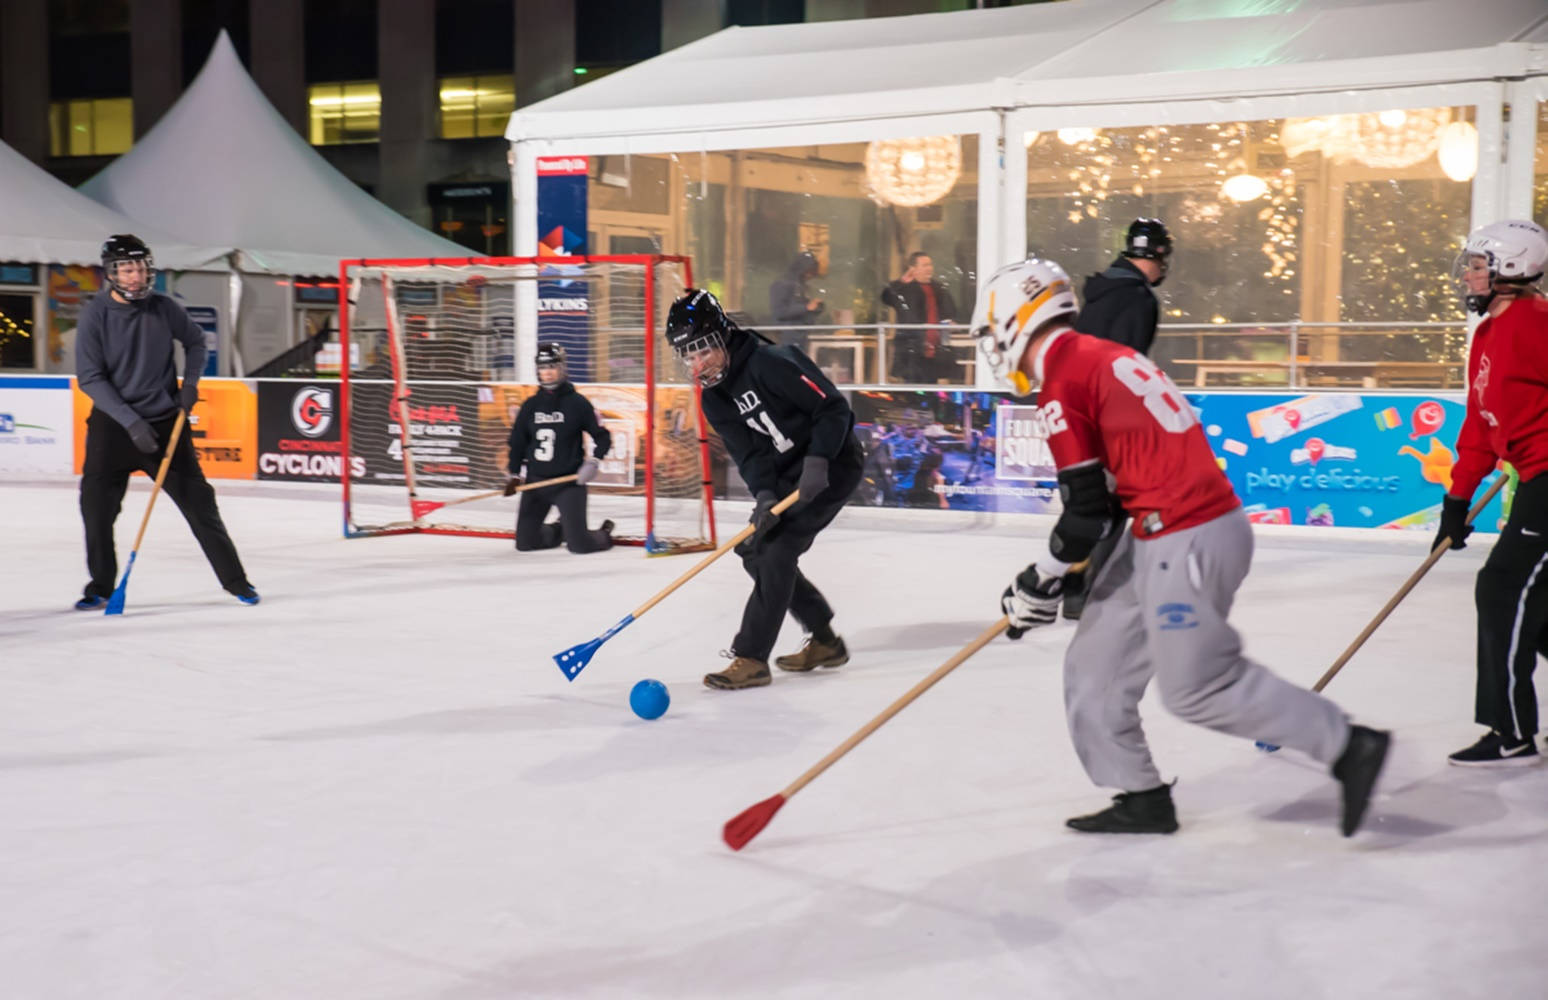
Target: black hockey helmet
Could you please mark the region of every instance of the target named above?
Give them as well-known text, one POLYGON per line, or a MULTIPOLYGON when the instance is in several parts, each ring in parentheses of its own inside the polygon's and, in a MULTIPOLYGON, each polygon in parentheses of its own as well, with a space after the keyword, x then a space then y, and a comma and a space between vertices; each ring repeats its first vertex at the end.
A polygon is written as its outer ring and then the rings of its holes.
POLYGON ((543 342, 538 345, 535 357, 535 364, 539 371, 538 378, 539 384, 546 387, 559 385, 565 378, 565 352, 563 346, 556 342, 543 342), (557 366, 559 370, 559 376, 550 382, 545 383, 542 378, 541 369, 546 366, 557 366))
POLYGON ((1123 257, 1155 260, 1160 268, 1160 275, 1153 284, 1159 285, 1166 276, 1174 246, 1173 240, 1167 228, 1161 220, 1153 218, 1137 218, 1130 225, 1126 234, 1123 257))
POLYGON ((690 288, 672 304, 667 317, 665 337, 678 359, 687 369, 690 376, 706 387, 714 385, 723 379, 729 370, 729 350, 734 338, 740 331, 727 315, 715 296, 707 290, 690 288), (720 353, 717 357, 713 354, 717 349, 720 353))
POLYGON ((131 234, 117 234, 109 237, 102 246, 101 255, 104 278, 111 288, 126 299, 142 299, 149 295, 154 277, 154 260, 150 249, 142 240, 131 234), (144 286, 135 290, 130 290, 119 284, 117 278, 117 263, 126 262, 143 262, 146 272, 144 286))

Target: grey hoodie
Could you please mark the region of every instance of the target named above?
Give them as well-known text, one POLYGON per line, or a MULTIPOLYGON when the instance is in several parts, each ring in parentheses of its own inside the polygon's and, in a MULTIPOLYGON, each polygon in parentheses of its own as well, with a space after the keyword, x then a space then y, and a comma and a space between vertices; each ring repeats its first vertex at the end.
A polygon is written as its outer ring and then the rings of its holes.
POLYGON ((175 300, 154 291, 145 299, 124 305, 113 298, 110 290, 104 289, 87 302, 79 316, 75 347, 78 384, 98 408, 127 429, 137 420, 156 421, 172 415, 178 407, 174 341, 182 342, 185 349, 185 382, 196 383, 203 371, 207 354, 203 333, 175 300))

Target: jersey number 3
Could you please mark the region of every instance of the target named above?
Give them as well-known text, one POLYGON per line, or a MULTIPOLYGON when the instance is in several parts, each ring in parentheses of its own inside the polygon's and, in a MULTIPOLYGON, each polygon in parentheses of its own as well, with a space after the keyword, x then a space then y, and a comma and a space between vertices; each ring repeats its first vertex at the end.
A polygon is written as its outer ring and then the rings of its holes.
POLYGON ((1197 423, 1197 418, 1190 404, 1152 361, 1140 355, 1127 355, 1113 359, 1112 366, 1115 375, 1121 383, 1138 397, 1164 430, 1173 433, 1185 432, 1197 423))
POLYGON ((793 442, 783 435, 766 410, 757 412, 756 417, 750 415, 745 418, 746 422, 754 431, 770 437, 777 452, 781 454, 793 448, 793 442))
POLYGON ((554 429, 545 427, 537 430, 535 434, 536 446, 532 456, 535 461, 544 462, 552 460, 555 454, 555 447, 556 433, 554 429))

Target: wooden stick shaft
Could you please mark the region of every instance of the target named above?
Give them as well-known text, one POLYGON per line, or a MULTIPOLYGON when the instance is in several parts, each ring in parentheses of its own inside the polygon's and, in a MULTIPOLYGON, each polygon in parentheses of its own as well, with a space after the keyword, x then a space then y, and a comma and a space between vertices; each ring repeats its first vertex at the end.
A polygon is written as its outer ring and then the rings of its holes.
MULTIPOLYGON (((558 485, 576 480, 578 473, 522 485, 513 491, 512 495, 534 489, 558 485)), ((479 500, 505 496, 504 488, 496 490, 483 492, 445 502, 438 509, 454 506, 479 500)))
POLYGON ((180 438, 187 415, 186 411, 180 409, 168 444, 153 484, 153 488, 131 551, 137 551, 140 545, 147 527, 155 501, 161 489, 180 438))
POLYGON ((944 663, 916 684, 783 790, 782 794, 787 800, 799 791, 929 689, 1006 630, 1009 624, 1009 616, 1003 616, 944 663))
MULTIPOLYGON (((631 618, 637 619, 677 589, 754 533, 756 529, 754 525, 750 524, 735 535, 668 586, 633 612, 631 618)), ((772 508, 774 514, 781 514, 799 499, 799 491, 793 491, 772 508)))
MULTIPOLYGON (((1436 546, 1421 565, 1405 582, 1374 618, 1314 685, 1312 691, 1321 692, 1333 678, 1390 615, 1434 565, 1449 549, 1449 539, 1436 546)), ((1502 474, 1469 512, 1466 522, 1469 526, 1500 490, 1507 477, 1502 474)))

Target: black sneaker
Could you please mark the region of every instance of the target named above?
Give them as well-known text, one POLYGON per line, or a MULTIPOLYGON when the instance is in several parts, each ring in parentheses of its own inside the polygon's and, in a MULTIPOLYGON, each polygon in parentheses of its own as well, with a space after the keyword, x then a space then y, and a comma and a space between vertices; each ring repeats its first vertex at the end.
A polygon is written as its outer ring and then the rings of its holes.
POLYGON ((1472 745, 1449 755, 1448 762, 1456 766, 1477 767, 1495 767, 1528 765, 1537 763, 1540 758, 1534 739, 1510 741, 1497 731, 1491 730, 1472 745))
POLYGON ((1332 767, 1332 774, 1342 785, 1342 804, 1341 831, 1344 837, 1352 836, 1360 826, 1390 746, 1390 733, 1352 724, 1346 748, 1332 767))
POLYGON ((251 584, 246 583, 227 589, 231 594, 244 604, 249 605, 256 605, 260 603, 260 597, 251 584))
POLYGON ((80 611, 95 610, 103 607, 109 602, 107 597, 95 594, 86 594, 79 599, 74 605, 74 609, 80 611))
POLYGON ((1066 820, 1066 826, 1081 832, 1106 833, 1169 834, 1179 830, 1169 784, 1145 791, 1120 793, 1114 797, 1112 806, 1099 812, 1066 820))

